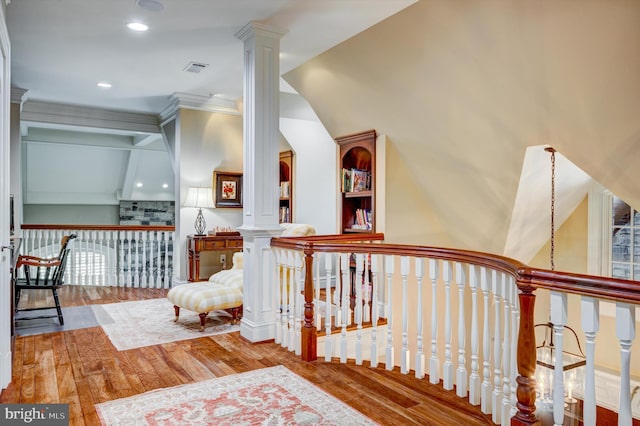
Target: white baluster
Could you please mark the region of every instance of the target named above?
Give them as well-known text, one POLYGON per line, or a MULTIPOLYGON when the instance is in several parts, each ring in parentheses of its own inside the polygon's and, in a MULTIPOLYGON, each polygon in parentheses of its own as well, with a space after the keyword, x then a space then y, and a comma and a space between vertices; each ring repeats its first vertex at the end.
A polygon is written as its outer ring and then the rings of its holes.
POLYGON ((130 244, 134 253, 135 261, 135 268, 131 268, 133 269, 134 287, 140 287, 140 264, 141 266, 140 257, 140 248, 139 239, 140 231, 133 231, 133 240, 130 244))
POLYGON ((512 324, 511 328, 512 332, 511 341, 511 402, 511 407, 509 417, 513 417, 517 411, 517 384, 516 380, 518 375, 517 364, 518 333, 519 327, 520 314, 518 293, 518 289, 513 276, 508 276, 509 283, 512 293, 511 292, 512 302, 512 324))
POLYGON ((155 288, 162 288, 161 279, 162 275, 161 268, 161 257, 162 253, 161 246, 161 231, 156 231, 154 235, 154 250, 152 250, 155 267, 153 268, 154 274, 155 288))
POLYGON ((407 374, 410 367, 410 362, 409 358, 410 356, 410 352, 408 348, 408 287, 409 259, 406 255, 400 258, 400 270, 402 281, 402 320, 401 365, 401 374, 407 374))
POLYGON ((148 230, 143 232, 140 232, 141 248, 139 246, 139 250, 141 250, 142 254, 141 271, 140 276, 141 282, 141 286, 146 288, 150 287, 148 280, 149 274, 147 260, 147 252, 149 244, 148 243, 149 234, 148 230))
POLYGON ((464 268, 461 263, 456 262, 456 280, 458 287, 458 356, 458 366, 456 372, 456 394, 460 397, 467 397, 467 382, 466 355, 465 341, 466 337, 466 325, 465 314, 464 297, 465 277, 464 268))
POLYGON ((363 283, 364 281, 363 290, 363 322, 367 323, 371 321, 371 300, 372 284, 370 281, 370 275, 371 271, 370 260, 371 254, 364 255, 364 272, 363 283))
POLYGON ((295 257, 296 261, 295 268, 295 286, 293 295, 293 299, 295 304, 294 314, 295 312, 294 321, 294 345, 293 350, 296 355, 301 355, 302 352, 301 347, 301 331, 303 319, 304 305, 304 297, 303 293, 304 283, 304 274, 302 274, 302 270, 304 263, 304 254, 301 252, 295 252, 295 257))
POLYGON ((326 289, 326 295, 325 293, 326 301, 325 326, 325 361, 330 362, 332 358, 332 337, 331 333, 332 329, 331 300, 331 284, 333 268, 333 261, 334 259, 331 253, 326 253, 325 260, 326 289))
POLYGON ((616 302, 616 337, 619 339, 621 348, 620 354, 621 358, 620 385, 620 397, 618 419, 618 426, 632 426, 630 375, 631 347, 634 338, 635 340, 636 314, 635 305, 620 302, 616 302))
POLYGON ((393 308, 392 297, 393 293, 392 288, 392 278, 394 270, 394 256, 385 256, 385 271, 387 275, 387 318, 387 341, 385 362, 386 364, 385 369, 391 371, 394 367, 394 353, 392 332, 393 320, 393 308))
POLYGON ((479 372, 478 354, 479 340, 478 309, 478 301, 479 271, 477 266, 473 265, 469 265, 469 283, 471 290, 472 305, 471 320, 471 371, 469 383, 469 402, 473 405, 479 405, 481 398, 480 390, 481 382, 479 372))
POLYGON ((510 352, 512 344, 511 339, 511 314, 512 304, 511 289, 506 275, 502 273, 502 281, 504 300, 503 306, 504 312, 504 316, 503 353, 503 388, 502 409, 501 420, 503 426, 508 426, 510 423, 511 399, 511 369, 511 357, 510 352))
POLYGON ((495 311, 494 312, 494 333, 493 337, 494 341, 494 374, 492 400, 492 421, 497 424, 501 424, 501 415, 502 385, 502 373, 501 369, 502 365, 501 358, 502 353, 501 348, 501 306, 502 296, 501 292, 502 288, 497 272, 494 270, 492 273, 492 288, 494 296, 495 311))
POLYGON ((343 280, 342 283, 341 312, 341 325, 342 325, 340 341, 340 363, 346 363, 347 359, 347 326, 349 322, 348 316, 349 312, 349 303, 350 281, 350 267, 349 254, 344 253, 340 255, 341 257, 341 268, 343 280))
POLYGON ((586 366, 584 390, 583 411, 584 426, 596 426, 596 405, 595 382, 595 338, 599 330, 599 300, 595 298, 583 296, 581 299, 581 321, 585 336, 586 366))
POLYGON ((290 250, 288 254, 289 274, 287 283, 288 301, 288 328, 287 347, 289 351, 293 351, 295 348, 295 325, 296 291, 295 287, 296 259, 296 253, 290 250))
POLYGON ((424 258, 415 258, 415 273, 417 281, 417 343, 415 363, 415 377, 421 379, 425 377, 425 356, 423 350, 423 302, 422 287, 424 271, 424 258))
POLYGON ((451 290, 452 268, 449 261, 443 261, 443 276, 445 283, 445 359, 443 367, 443 386, 445 390, 453 390, 453 369, 451 345, 452 336, 451 313, 451 290))
POLYGON ((492 412, 491 397, 491 388, 490 373, 491 361, 490 331, 490 320, 489 289, 490 288, 489 279, 490 271, 481 266, 480 275, 480 284, 483 295, 483 341, 482 345, 483 353, 483 379, 481 387, 481 410, 484 414, 488 414, 492 412))
POLYGON ((124 231, 118 231, 118 237, 116 245, 117 255, 120 261, 118 262, 119 266, 118 280, 118 284, 121 288, 125 286, 125 280, 124 267, 125 263, 124 248, 124 244, 126 232, 124 231))
POLYGON ((370 363, 373 368, 377 367, 378 363, 378 344, 377 339, 379 314, 378 305, 378 255, 371 255, 371 272, 372 276, 371 289, 372 299, 371 303, 372 309, 372 333, 371 350, 370 363))
POLYGON ((429 371, 429 381, 433 384, 438 384, 440 380, 439 367, 439 360, 437 352, 438 320, 438 312, 437 308, 438 304, 437 297, 437 280, 439 275, 438 260, 434 259, 429 259, 429 272, 432 285, 431 318, 431 353, 429 371))
POLYGON ((554 291, 552 291, 550 297, 550 301, 551 321, 553 325, 554 343, 556 356, 553 374, 553 417, 555 425, 562 425, 564 421, 564 385, 563 362, 562 353, 564 349, 563 342, 563 334, 567 319, 567 294, 554 291))
POLYGON ((363 361, 362 346, 362 332, 363 310, 362 283, 364 280, 364 276, 366 272, 364 269, 364 254, 356 254, 356 270, 355 279, 353 284, 356 292, 356 298, 354 316, 357 327, 356 336, 356 365, 362 365, 363 361))

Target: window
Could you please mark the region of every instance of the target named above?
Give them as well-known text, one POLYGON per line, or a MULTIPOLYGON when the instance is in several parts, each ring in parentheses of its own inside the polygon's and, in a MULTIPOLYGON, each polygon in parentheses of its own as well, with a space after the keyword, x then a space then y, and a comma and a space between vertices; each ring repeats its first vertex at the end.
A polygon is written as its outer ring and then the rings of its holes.
POLYGON ((640 280, 640 212, 633 209, 621 199, 612 195, 610 204, 611 210, 609 228, 611 237, 609 250, 610 266, 609 271, 611 277, 634 280, 640 280))

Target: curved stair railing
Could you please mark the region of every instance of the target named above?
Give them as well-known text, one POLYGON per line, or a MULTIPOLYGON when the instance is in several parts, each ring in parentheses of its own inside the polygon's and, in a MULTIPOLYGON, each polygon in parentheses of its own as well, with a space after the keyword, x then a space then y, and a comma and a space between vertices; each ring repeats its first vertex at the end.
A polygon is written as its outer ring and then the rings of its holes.
POLYGON ((586 377, 570 396, 581 404, 580 416, 585 425, 595 425, 602 413, 595 390, 598 386, 594 351, 599 325, 599 307, 602 300, 616 303, 616 330, 601 331, 616 334, 619 343, 620 397, 614 414, 620 425, 631 425, 635 412, 632 406, 631 346, 635 336, 635 313, 640 301, 640 282, 535 269, 503 256, 464 250, 381 243, 383 234, 274 238, 271 243, 276 264, 279 316, 275 341, 310 362, 320 358, 344 363, 352 359, 356 365, 385 366, 389 371, 397 366, 402 373, 437 384, 476 405, 497 424, 527 425, 544 423, 563 424, 565 417, 575 415, 565 409, 566 390, 561 357, 556 357, 553 373, 553 401, 547 413, 536 411, 536 398, 540 387, 535 378, 536 368, 535 302, 537 289, 550 290, 551 317, 556 353, 563 353, 564 330, 567 325, 569 295, 577 300, 581 311, 578 325, 586 352, 586 377))

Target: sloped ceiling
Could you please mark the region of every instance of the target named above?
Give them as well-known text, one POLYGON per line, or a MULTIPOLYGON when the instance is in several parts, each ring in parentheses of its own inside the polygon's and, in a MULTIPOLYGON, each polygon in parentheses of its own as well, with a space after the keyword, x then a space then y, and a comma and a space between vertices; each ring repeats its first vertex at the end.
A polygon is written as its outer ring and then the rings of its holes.
MULTIPOLYGON (((634 206, 640 206, 640 192, 637 188, 640 128, 636 115, 640 108, 640 52, 635 41, 640 40, 640 3, 631 1, 482 1, 422 0, 365 32, 358 35, 284 75, 285 79, 308 100, 333 137, 372 128, 386 135, 402 158, 388 167, 405 167, 416 182, 423 198, 455 246, 503 254, 515 205, 526 150, 528 146, 550 145, 587 174, 634 206)), ((396 215, 388 220, 386 234, 401 233, 403 218, 396 215)), ((522 203, 540 203, 540 198, 533 195, 522 203)))

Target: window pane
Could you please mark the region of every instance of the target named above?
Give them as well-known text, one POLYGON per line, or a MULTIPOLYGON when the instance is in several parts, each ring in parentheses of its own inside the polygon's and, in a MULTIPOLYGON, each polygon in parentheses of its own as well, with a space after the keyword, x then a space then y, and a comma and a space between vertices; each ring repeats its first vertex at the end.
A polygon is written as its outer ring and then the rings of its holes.
POLYGON ((630 279, 630 264, 612 263, 612 278, 630 279))
POLYGON ((621 226, 630 225, 630 218, 631 210, 628 204, 627 204, 618 197, 613 197, 612 202, 612 211, 613 225, 617 226, 621 226))
POLYGON ((640 212, 635 210, 634 211, 634 225, 636 226, 640 226, 640 212))
POLYGON ((633 280, 640 281, 640 265, 634 265, 634 274, 632 278, 633 280))
POLYGON ((619 261, 630 262, 630 255, 631 243, 630 239, 631 235, 630 229, 626 228, 613 228, 612 235, 612 261, 619 261))
POLYGON ((636 263, 640 263, 640 231, 636 227, 633 237, 633 262, 636 263))

